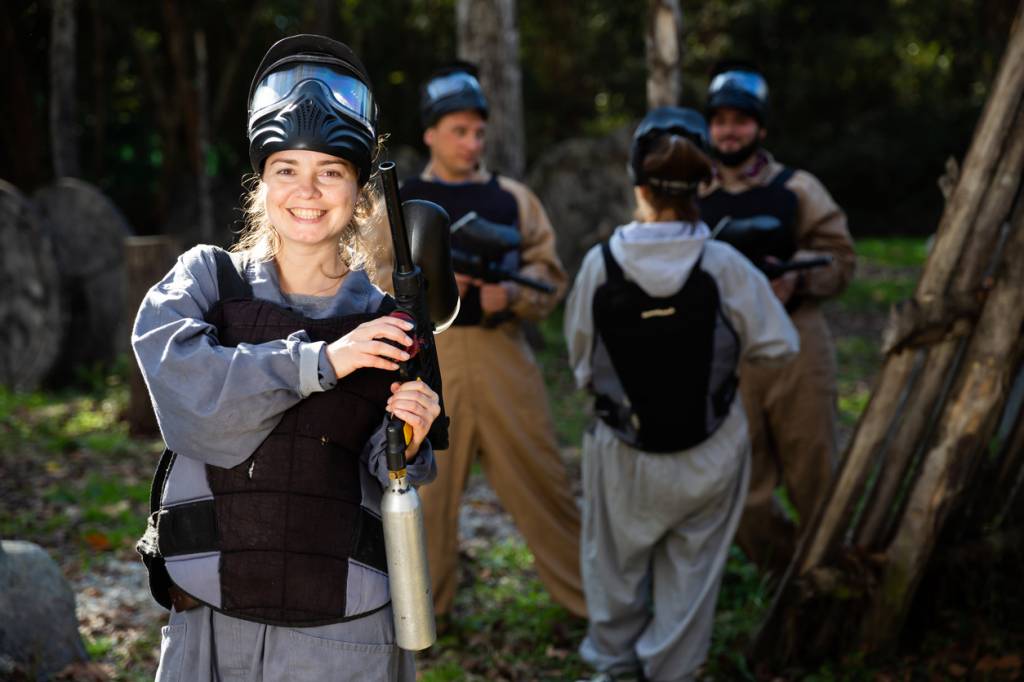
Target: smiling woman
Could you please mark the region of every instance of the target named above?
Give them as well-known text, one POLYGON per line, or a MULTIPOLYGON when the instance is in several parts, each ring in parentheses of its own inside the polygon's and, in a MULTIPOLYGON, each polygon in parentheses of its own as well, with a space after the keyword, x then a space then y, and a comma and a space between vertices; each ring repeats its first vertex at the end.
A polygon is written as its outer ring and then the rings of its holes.
POLYGON ((249 153, 254 171, 245 233, 231 254, 212 246, 199 246, 182 255, 173 270, 147 293, 133 329, 133 344, 167 446, 152 489, 150 522, 139 547, 149 570, 153 596, 172 613, 164 631, 157 680, 284 679, 413 680, 413 657, 396 646, 380 512, 382 489, 388 481, 384 426, 390 413, 412 428, 406 452, 408 480, 426 484, 437 472, 427 432, 440 411, 438 395, 422 381, 396 382, 397 362, 409 359, 410 323, 389 314, 396 304, 372 284, 366 270, 373 262, 371 231, 378 202, 368 182, 376 149, 376 109, 365 68, 348 47, 324 37, 304 35, 284 39, 272 47, 257 70, 249 100, 249 153))
MULTIPOLYGON (((380 240, 373 238, 372 230, 379 222, 381 203, 372 185, 358 186, 359 172, 350 161, 324 153, 306 150, 287 150, 270 154, 262 176, 253 176, 245 202, 247 222, 246 228, 233 250, 262 259, 277 259, 280 274, 292 284, 299 284, 281 268, 282 263, 291 263, 290 257, 282 254, 287 244, 303 248, 306 254, 315 246, 326 261, 316 271, 336 280, 348 270, 364 270, 372 277, 380 240)), ((317 283, 310 283, 314 290, 289 289, 289 293, 315 293, 317 283)))

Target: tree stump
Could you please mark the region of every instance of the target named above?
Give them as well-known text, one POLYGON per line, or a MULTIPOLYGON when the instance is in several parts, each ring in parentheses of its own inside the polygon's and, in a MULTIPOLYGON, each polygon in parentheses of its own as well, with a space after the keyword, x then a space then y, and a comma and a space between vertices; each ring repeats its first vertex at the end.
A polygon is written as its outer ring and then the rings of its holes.
POLYGON ((49 235, 43 230, 34 206, 16 188, 0 180, 0 265, 0 347, 0 384, 18 390, 32 390, 38 387, 56 361, 63 336, 64 325, 61 301, 61 288, 57 265, 49 235))
MULTIPOLYGON (((124 245, 125 265, 127 285, 127 307, 132 318, 150 288, 164 277, 174 264, 181 248, 173 238, 162 236, 126 237, 124 245)), ((159 432, 147 387, 133 355, 130 363, 129 376, 130 398, 126 419, 131 433, 137 435, 152 435, 159 432)))
POLYGON ((128 348, 127 314, 124 287, 123 241, 132 233, 123 215, 111 201, 92 185, 76 179, 65 178, 34 193, 33 200, 43 220, 42 225, 53 241, 69 322, 60 355, 51 376, 54 383, 63 384, 73 377, 74 368, 112 362, 118 352, 126 352, 128 348))

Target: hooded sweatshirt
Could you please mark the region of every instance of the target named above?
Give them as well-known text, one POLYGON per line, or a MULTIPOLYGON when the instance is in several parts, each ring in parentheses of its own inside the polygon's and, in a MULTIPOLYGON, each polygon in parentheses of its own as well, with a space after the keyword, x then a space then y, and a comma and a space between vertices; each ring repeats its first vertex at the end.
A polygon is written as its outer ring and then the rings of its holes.
MULTIPOLYGON (((610 250, 627 280, 634 282, 650 296, 662 298, 670 296, 680 290, 697 264, 714 279, 719 291, 723 312, 740 339, 741 359, 756 362, 783 363, 799 351, 799 338, 784 308, 774 294, 765 276, 734 248, 723 242, 711 240, 707 224, 678 222, 633 223, 617 227, 610 240, 610 250)), ((607 279, 601 248, 598 244, 586 254, 566 305, 564 327, 571 365, 578 386, 583 389, 590 385, 592 375, 591 354, 594 339, 593 294, 607 279)))

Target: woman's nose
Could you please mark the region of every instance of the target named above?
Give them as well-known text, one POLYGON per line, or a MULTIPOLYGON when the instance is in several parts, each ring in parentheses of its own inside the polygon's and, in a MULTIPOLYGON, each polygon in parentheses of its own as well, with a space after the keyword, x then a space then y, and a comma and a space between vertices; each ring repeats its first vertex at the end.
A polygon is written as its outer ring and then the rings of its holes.
POLYGON ((300 193, 303 197, 314 198, 320 196, 321 193, 315 176, 311 177, 305 177, 300 181, 298 189, 300 193))

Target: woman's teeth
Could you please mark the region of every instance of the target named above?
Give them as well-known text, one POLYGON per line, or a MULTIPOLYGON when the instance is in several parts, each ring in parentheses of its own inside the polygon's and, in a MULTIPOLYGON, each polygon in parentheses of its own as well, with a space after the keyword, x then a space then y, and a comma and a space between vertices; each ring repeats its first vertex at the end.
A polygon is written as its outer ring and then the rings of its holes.
POLYGON ((307 209, 294 208, 288 210, 292 215, 303 220, 316 220, 323 216, 326 212, 326 210, 307 209))

